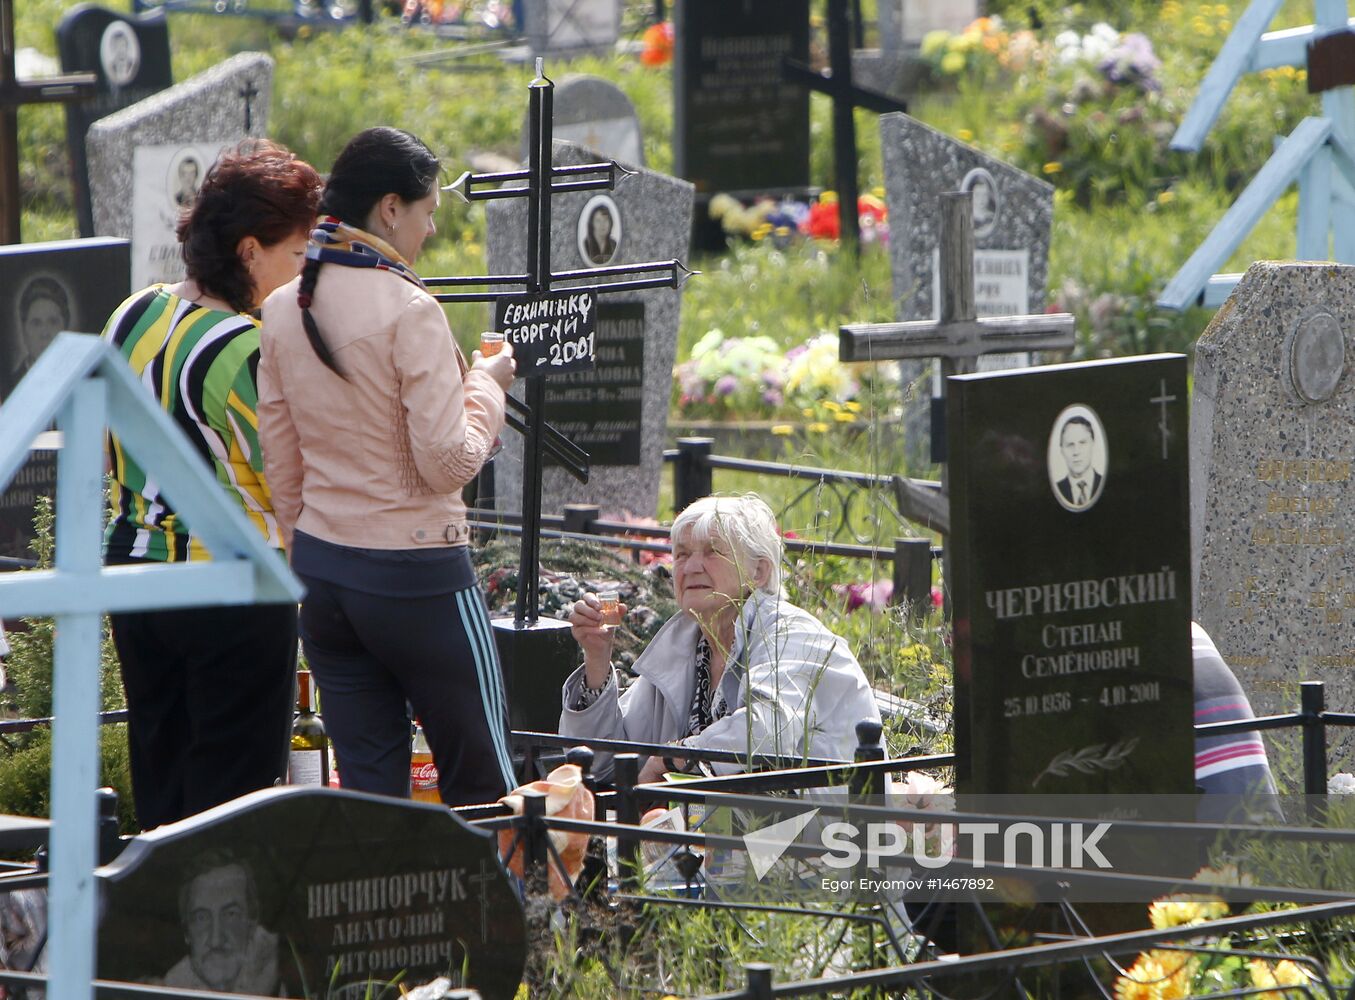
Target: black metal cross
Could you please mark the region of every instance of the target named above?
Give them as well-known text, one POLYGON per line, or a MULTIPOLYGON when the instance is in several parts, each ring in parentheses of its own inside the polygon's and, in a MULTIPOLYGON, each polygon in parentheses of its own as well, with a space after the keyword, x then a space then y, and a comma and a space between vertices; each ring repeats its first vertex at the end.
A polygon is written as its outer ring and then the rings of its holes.
POLYGON ((859 245, 859 189, 857 172, 858 164, 854 111, 857 105, 880 114, 907 110, 906 103, 881 93, 854 85, 852 78, 852 36, 848 0, 828 0, 828 26, 831 69, 820 73, 795 60, 786 60, 786 73, 789 78, 805 84, 809 89, 829 96, 833 101, 834 157, 837 191, 839 198, 840 233, 843 244, 854 249, 859 245))
POLYGON ((259 95, 260 92, 255 85, 253 79, 249 79, 243 88, 237 92, 239 96, 243 98, 245 102, 245 122, 244 126, 247 133, 252 129, 252 100, 259 95))
POLYGON ((14 24, 14 0, 0 0, 0 244, 16 244, 21 242, 20 220, 21 216, 19 182, 18 109, 27 104, 82 101, 93 97, 96 78, 92 73, 70 74, 26 82, 18 81, 15 65, 17 48, 14 24))
MULTIPOLYGON (((495 302, 524 295, 547 295, 556 282, 570 282, 559 292, 595 294, 663 287, 679 288, 693 272, 678 260, 617 265, 556 272, 551 269, 552 196, 558 193, 615 188, 631 172, 613 161, 555 168, 553 164, 553 82, 544 76, 542 59, 536 59, 536 77, 529 86, 529 164, 526 170, 481 174, 465 173, 446 189, 469 201, 515 198, 528 198, 527 274, 425 279, 427 286, 514 286, 512 291, 447 292, 434 295, 441 302, 495 302), (612 278, 629 274, 650 274, 654 276, 574 285, 595 278, 612 278), (511 182, 527 182, 525 187, 498 187, 511 182)), ((509 397, 509 405, 522 419, 510 418, 510 425, 524 435, 522 516, 523 525, 515 616, 515 626, 531 626, 539 619, 539 565, 543 451, 549 450, 574 477, 587 481, 588 455, 545 422, 545 375, 519 370, 526 383, 526 404, 509 397)))

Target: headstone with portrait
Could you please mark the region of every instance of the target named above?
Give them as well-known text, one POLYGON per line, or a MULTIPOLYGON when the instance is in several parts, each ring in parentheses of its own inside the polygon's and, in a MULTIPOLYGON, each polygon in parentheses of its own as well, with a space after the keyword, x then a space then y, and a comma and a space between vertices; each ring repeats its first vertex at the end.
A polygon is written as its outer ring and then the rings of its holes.
POLYGON ((524 0, 521 6, 524 21, 523 28, 532 55, 568 53, 603 53, 611 51, 620 35, 621 0, 524 0))
POLYGON ((1355 490, 1350 442, 1355 436, 1355 380, 1349 378, 1355 327, 1355 267, 1340 264, 1259 262, 1252 265, 1197 342, 1191 434, 1192 470, 1191 524, 1195 548, 1194 592, 1196 615, 1240 679, 1259 715, 1298 710, 1300 680, 1324 680, 1328 710, 1355 711, 1355 647, 1350 630, 1355 618, 1355 577, 1349 566, 1350 544, 1355 538, 1355 490))
MULTIPOLYGON (((83 240, 22 244, 0 247, 0 357, 0 402, 8 398, 25 374, 59 331, 99 333, 110 315, 131 292, 129 244, 124 240, 96 238, 83 240)), ((0 495, 0 556, 16 559, 31 559, 34 505, 39 495, 53 496, 56 479, 55 461, 51 451, 36 452, 15 478, 9 490, 0 495)))
MULTIPOLYGON (((1013 316, 1039 313, 1044 309, 1053 208, 1053 186, 899 112, 881 116, 880 123, 890 231, 891 270, 897 318, 902 321, 938 318, 939 308, 940 193, 964 189, 973 193, 975 300, 978 316, 1013 316)), ((919 444, 932 420, 932 404, 906 406, 909 442, 919 444)), ((981 372, 1029 365, 1030 355, 990 355, 979 362, 981 372)), ((907 362, 900 366, 906 394, 935 366, 907 362)), ((940 398, 939 385, 933 385, 927 395, 940 398)))
POLYGON ((955 733, 958 791, 995 794, 1191 793, 1193 786, 1193 710, 1189 580, 1187 367, 1180 355, 1160 355, 953 377, 948 380, 951 512, 950 548, 955 630, 955 733))
MULTIPOLYGON (((544 469, 542 510, 552 513, 567 503, 595 503, 610 513, 630 512, 652 517, 657 511, 666 423, 682 296, 664 288, 598 296, 595 335, 596 368, 592 371, 560 375, 546 381, 546 418, 591 456, 590 483, 582 485, 557 466, 548 463, 544 469)), ((558 271, 668 259, 686 260, 693 202, 691 184, 644 168, 610 192, 564 193, 554 196, 551 258, 558 271)), ((521 273, 525 267, 526 206, 523 199, 504 199, 487 204, 487 265, 492 274, 521 273)), ((496 495, 511 506, 521 494, 522 445, 520 436, 511 435, 495 463, 496 495)), ((553 161, 556 166, 599 162, 599 154, 557 140, 553 161)))
POLYGON ((265 136, 274 64, 269 55, 243 52, 194 77, 95 123, 88 134, 95 230, 101 235, 131 237, 133 258, 132 277, 134 287, 183 278, 183 266, 175 231, 181 212, 191 204, 202 181, 221 150, 249 136, 265 136))
POLYGON ((719 224, 708 217, 708 199, 721 191, 747 195, 803 192, 809 187, 809 92, 803 84, 791 81, 785 72, 786 59, 809 63, 809 0, 685 0, 674 7, 674 173, 695 183, 698 201, 693 244, 702 249, 722 249, 725 243, 719 224))
MULTIPOLYGON (((574 143, 626 164, 645 165, 639 119, 631 99, 615 83, 593 76, 578 74, 566 77, 555 86, 553 101, 553 138, 574 143)), ((530 123, 525 121, 523 129, 523 157, 527 156, 530 123)))
POLYGON ((101 977, 178 988, 292 997, 322 996, 352 1000, 378 994, 397 977, 408 987, 450 975, 488 1000, 511 1000, 518 988, 527 952, 523 907, 498 861, 493 836, 473 829, 440 806, 315 787, 291 786, 263 790, 135 838, 115 861, 97 872, 103 897, 97 969, 101 977))
POLYGON ((82 235, 94 236, 86 145, 86 133, 93 122, 170 87, 173 83, 167 18, 163 8, 132 17, 100 7, 82 4, 69 11, 57 26, 57 47, 64 72, 94 72, 97 81, 94 100, 67 104, 67 145, 71 158, 78 221, 82 235))

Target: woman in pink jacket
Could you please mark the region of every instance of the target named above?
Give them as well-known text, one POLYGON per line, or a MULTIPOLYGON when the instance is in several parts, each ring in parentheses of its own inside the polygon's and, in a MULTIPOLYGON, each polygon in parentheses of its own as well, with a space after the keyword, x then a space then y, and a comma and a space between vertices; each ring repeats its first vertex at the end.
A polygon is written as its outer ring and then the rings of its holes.
POLYGON ((308 587, 299 622, 304 651, 321 691, 326 725, 335 746, 341 783, 347 788, 396 796, 409 796, 410 707, 423 724, 439 771, 441 796, 448 805, 493 801, 515 785, 508 751, 506 698, 484 600, 477 585, 468 550, 469 532, 461 490, 479 471, 504 423, 505 392, 515 373, 511 350, 466 364, 451 335, 443 312, 411 267, 435 223, 440 162, 420 140, 398 129, 379 127, 360 132, 341 152, 329 177, 301 277, 269 297, 264 306, 259 414, 266 472, 293 569, 308 587))

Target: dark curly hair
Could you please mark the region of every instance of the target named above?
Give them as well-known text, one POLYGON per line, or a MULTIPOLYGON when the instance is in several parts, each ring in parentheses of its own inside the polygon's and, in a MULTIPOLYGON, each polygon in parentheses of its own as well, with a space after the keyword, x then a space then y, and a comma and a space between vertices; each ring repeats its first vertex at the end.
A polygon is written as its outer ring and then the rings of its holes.
POLYGON ((245 141, 222 155, 208 173, 192 206, 181 216, 177 229, 188 276, 208 293, 223 300, 239 313, 255 309, 255 283, 237 252, 239 241, 251 235, 267 248, 299 232, 309 232, 318 214, 322 180, 314 168, 277 143, 258 139, 245 141))
MULTIPOLYGON (((365 130, 352 138, 337 158, 327 181, 320 207, 321 214, 335 217, 352 226, 364 229, 371 211, 385 195, 393 193, 406 203, 423 199, 433 192, 439 177, 440 161, 420 139, 402 129, 379 125, 365 130)), ((332 371, 344 377, 322 337, 310 311, 321 262, 309 258, 302 269, 298 298, 307 337, 320 360, 332 371)))

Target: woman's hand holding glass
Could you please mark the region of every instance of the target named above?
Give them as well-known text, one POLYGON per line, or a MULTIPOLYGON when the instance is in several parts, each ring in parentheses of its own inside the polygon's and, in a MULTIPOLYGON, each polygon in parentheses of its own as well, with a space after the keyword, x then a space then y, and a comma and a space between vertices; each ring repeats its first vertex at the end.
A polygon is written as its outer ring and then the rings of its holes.
MULTIPOLYGON (((608 613, 598 595, 587 592, 583 598, 575 603, 569 619, 573 636, 584 652, 585 686, 595 690, 604 686, 610 674, 613 643, 613 632, 616 622, 608 613)), ((624 615, 629 608, 623 603, 617 603, 618 615, 624 615)))
POLYGON ((473 351, 471 369, 485 371, 506 392, 516 375, 516 363, 511 343, 505 342, 499 352, 487 358, 478 350, 473 351))

